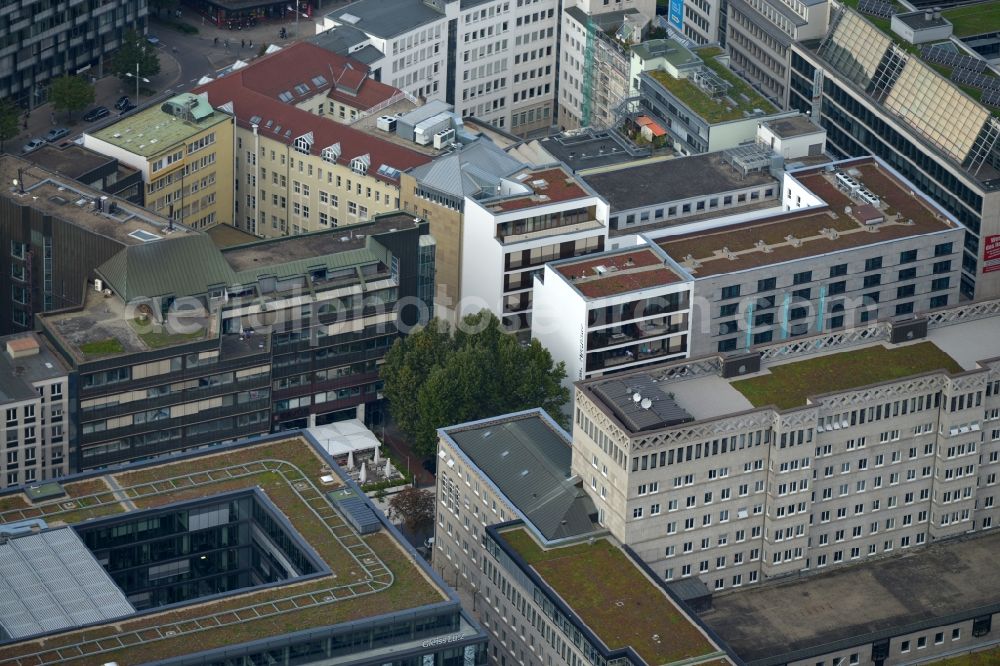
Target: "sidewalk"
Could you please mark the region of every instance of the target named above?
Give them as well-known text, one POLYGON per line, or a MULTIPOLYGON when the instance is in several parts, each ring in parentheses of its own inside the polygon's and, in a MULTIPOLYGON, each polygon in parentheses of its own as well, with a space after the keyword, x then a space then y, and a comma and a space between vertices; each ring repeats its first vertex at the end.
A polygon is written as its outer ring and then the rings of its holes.
MULTIPOLYGON (((25 126, 24 115, 21 119, 20 133, 5 143, 6 151, 15 154, 19 154, 23 145, 31 138, 44 136, 52 127, 67 127, 70 131, 69 139, 74 138, 88 128, 106 123, 118 115, 113 106, 119 97, 126 94, 135 104, 138 100, 140 107, 148 98, 146 94, 141 95, 139 99, 135 99, 136 91, 133 78, 123 81, 112 75, 108 75, 93 82, 95 89, 95 101, 82 110, 74 113, 71 122, 65 112, 55 113, 51 103, 40 105, 30 112, 25 126), (111 116, 93 123, 84 122, 81 117, 89 110, 98 106, 106 106, 111 112, 111 116)), ((159 49, 161 73, 150 78, 150 84, 142 84, 144 91, 154 90, 158 94, 176 83, 179 79, 180 69, 176 59, 163 49, 159 49)))

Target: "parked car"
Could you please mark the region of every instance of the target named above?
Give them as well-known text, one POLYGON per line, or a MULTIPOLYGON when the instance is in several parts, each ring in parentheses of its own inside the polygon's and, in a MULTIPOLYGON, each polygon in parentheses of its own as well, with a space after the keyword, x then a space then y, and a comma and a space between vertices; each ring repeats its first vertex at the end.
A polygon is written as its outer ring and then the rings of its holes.
POLYGON ((46 142, 43 138, 32 138, 32 139, 22 147, 22 153, 29 153, 43 146, 46 142))
POLYGON ((93 108, 83 115, 83 120, 86 122, 92 122, 106 117, 110 115, 110 110, 103 106, 93 108))
POLYGON ((119 116, 123 116, 130 111, 138 107, 131 102, 119 111, 119 116))
POLYGON ((154 46, 159 46, 160 42, 159 38, 153 35, 149 35, 145 38, 150 44, 154 46))
POLYGON ((48 142, 55 142, 65 137, 70 133, 68 129, 63 127, 52 128, 45 136, 44 139, 48 142))
POLYGON ((114 103, 114 108, 119 111, 124 111, 127 107, 131 106, 131 102, 128 96, 122 96, 114 103))

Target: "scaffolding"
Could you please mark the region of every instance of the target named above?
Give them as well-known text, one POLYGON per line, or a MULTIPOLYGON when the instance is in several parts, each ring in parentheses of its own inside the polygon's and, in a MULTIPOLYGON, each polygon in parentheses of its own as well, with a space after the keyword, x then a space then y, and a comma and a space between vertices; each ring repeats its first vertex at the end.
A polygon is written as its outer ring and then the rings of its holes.
POLYGON ((599 28, 590 16, 588 18, 586 29, 586 40, 584 54, 584 61, 582 90, 581 126, 586 127, 590 125, 590 119, 592 103, 592 90, 594 83, 594 58, 596 35, 599 28))
POLYGON ((770 168, 772 160, 772 151, 768 146, 762 143, 753 143, 724 150, 722 155, 723 161, 734 169, 740 176, 744 180, 748 174, 763 171, 770 168))

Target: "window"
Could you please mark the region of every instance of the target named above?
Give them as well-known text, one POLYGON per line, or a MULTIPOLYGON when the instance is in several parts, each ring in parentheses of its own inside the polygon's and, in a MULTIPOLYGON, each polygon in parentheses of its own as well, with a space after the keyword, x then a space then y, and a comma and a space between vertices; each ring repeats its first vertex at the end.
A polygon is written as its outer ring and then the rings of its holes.
POLYGON ((909 284, 897 288, 897 298, 907 298, 915 296, 915 285, 909 284))
POLYGON ((776 289, 776 278, 772 277, 766 279, 758 280, 758 284, 757 289, 759 292, 764 291, 770 291, 776 289))
POLYGON ((882 266, 882 257, 874 257, 866 260, 865 265, 865 271, 879 270, 882 266))
POLYGON ((906 269, 899 271, 898 276, 899 281, 911 280, 916 278, 916 267, 911 267, 906 269))
POLYGON ((881 281, 881 275, 879 274, 865 276, 863 283, 863 287, 868 288, 880 285, 881 281))
POLYGON ((812 271, 804 271, 794 274, 793 279, 793 284, 796 285, 807 283, 812 280, 812 271))
POLYGON ((847 275, 848 270, 848 266, 845 262, 845 264, 841 264, 830 267, 830 278, 847 275))
POLYGON ((726 300, 739 297, 740 293, 740 285, 731 285, 722 288, 720 297, 722 300, 726 300))
POLYGON ((910 314, 914 312, 914 306, 913 302, 908 302, 906 303, 901 303, 896 305, 895 312, 896 316, 910 314))
POLYGON ((902 264, 911 263, 917 260, 918 251, 915 249, 900 252, 900 258, 899 263, 902 264))
POLYGON ((949 255, 953 253, 953 243, 949 243, 936 244, 934 251, 934 256, 937 257, 949 255))
POLYGON ((931 291, 938 291, 948 289, 950 285, 950 277, 944 277, 942 278, 938 278, 933 280, 931 284, 931 291))

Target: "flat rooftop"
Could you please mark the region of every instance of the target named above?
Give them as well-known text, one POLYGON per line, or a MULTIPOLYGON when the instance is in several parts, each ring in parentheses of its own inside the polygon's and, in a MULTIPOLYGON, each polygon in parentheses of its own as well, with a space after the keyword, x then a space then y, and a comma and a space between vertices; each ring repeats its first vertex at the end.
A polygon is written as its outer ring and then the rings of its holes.
POLYGON ((774 406, 780 409, 787 409, 805 405, 809 396, 849 390, 943 369, 951 374, 963 371, 961 365, 931 341, 923 341, 912 344, 888 347, 878 344, 864 348, 810 357, 803 360, 771 365, 757 376, 731 381, 732 386, 746 397, 754 407, 774 406))
POLYGON ((387 3, 382 0, 359 0, 327 14, 327 18, 345 25, 349 25, 369 34, 384 38, 391 38, 411 30, 418 26, 435 21, 444 21, 446 17, 420 0, 405 0, 401 2, 387 3))
MULTIPOLYGON (((47 215, 60 219, 96 234, 110 238, 124 245, 136 245, 144 243, 148 239, 165 237, 169 221, 164 217, 131 203, 86 186, 64 175, 58 175, 19 157, 4 154, 0 159, 0 179, 6 184, 0 195, 13 200, 20 205, 29 206, 47 215), (11 183, 20 176, 23 180, 25 194, 21 194, 11 183), (103 198, 105 207, 103 212, 96 212, 93 201, 103 198), (108 213, 108 206, 113 201, 118 209, 114 214, 108 213)), ((189 229, 175 223, 173 235, 193 233, 189 229)))
POLYGON ((612 296, 638 290, 676 283, 685 279, 665 264, 664 260, 653 248, 642 246, 621 251, 608 252, 595 257, 591 256, 586 259, 574 260, 553 264, 552 268, 577 289, 581 294, 590 299, 612 296))
POLYGON ((794 172, 793 177, 828 204, 706 231, 662 238, 657 243, 676 261, 697 278, 705 277, 807 258, 892 240, 962 228, 937 209, 923 196, 910 196, 910 190, 873 160, 849 162, 844 168, 880 199, 881 224, 865 225, 861 219, 869 209, 861 200, 851 198, 838 189, 834 175, 822 167, 794 172))
MULTIPOLYGON (((552 540, 592 533, 598 527, 596 521, 597 511, 588 495, 571 476, 572 446, 569 438, 541 409, 537 409, 442 429, 441 434, 451 440, 500 490, 532 523, 545 539, 552 540)), ((449 465, 448 459, 441 459, 439 465, 449 465)))
POLYGON ((776 582, 714 597, 712 610, 701 615, 702 620, 752 666, 787 663, 836 649, 831 644, 844 640, 854 645, 899 632, 901 627, 943 618, 991 606, 996 609, 1000 595, 1000 577, 996 576, 996 554, 1000 544, 1000 533, 994 530, 980 536, 937 543, 910 551, 906 557, 893 557, 837 568, 828 572, 786 582, 776 582))
POLYGON ((596 130, 586 128, 539 139, 538 143, 545 151, 568 166, 575 171, 628 163, 638 159, 645 159, 651 154, 649 149, 630 148, 625 141, 612 130, 596 130))
POLYGON ((91 134, 94 138, 99 139, 128 152, 144 157, 149 157, 157 155, 192 136, 216 125, 232 121, 231 117, 223 112, 212 109, 208 102, 194 95, 185 94, 171 99, 174 100, 195 98, 199 100, 197 110, 198 114, 205 114, 197 122, 186 120, 163 111, 162 104, 157 104, 124 117, 120 120, 91 134))
POLYGON ((944 17, 933 17, 928 21, 924 11, 914 11, 912 12, 906 12, 895 14, 895 17, 914 30, 937 28, 951 23, 944 17))
POLYGON ((33 386, 33 382, 51 380, 69 373, 57 354, 52 351, 42 337, 34 333, 0 336, 0 401, 28 400, 39 397, 33 386), (37 347, 37 353, 12 358, 7 351, 7 342, 13 342, 15 346, 23 346, 26 341, 28 347, 37 347))
POLYGON ((574 175, 559 167, 540 170, 529 170, 524 172, 524 178, 514 178, 533 190, 533 194, 520 196, 501 200, 494 203, 486 202, 488 207, 499 212, 507 212, 536 206, 540 206, 592 196, 577 181, 574 175))
POLYGON ((777 187, 780 183, 766 171, 750 173, 743 177, 717 152, 635 165, 625 165, 620 168, 587 174, 582 177, 590 187, 607 200, 611 208, 611 215, 621 211, 657 205, 679 200, 724 193, 760 185, 773 184, 777 187))
MULTIPOLYGON (((75 143, 70 142, 63 145, 46 144, 27 155, 23 158, 46 169, 73 178, 77 178, 109 163, 117 161, 116 159, 88 149, 75 143)), ((119 164, 119 169, 123 168, 129 172, 135 172, 129 167, 119 164)))
POLYGON ((648 70, 644 72, 660 84, 693 112, 709 125, 749 118, 758 111, 767 114, 775 113, 777 109, 746 82, 715 57, 723 54, 718 47, 703 47, 693 51, 702 61, 703 65, 716 76, 729 84, 725 94, 715 97, 688 78, 675 78, 665 70, 648 70))
MULTIPOLYGON (((194 315, 184 317, 185 333, 167 333, 164 327, 151 323, 145 323, 126 317, 128 308, 123 300, 116 295, 108 296, 89 288, 86 292, 83 306, 76 310, 47 314, 43 316, 44 325, 80 363, 129 353, 142 352, 205 339, 210 334, 214 334, 212 320, 204 316, 194 315)), ((260 336, 258 342, 262 342, 265 336, 260 336)))
POLYGON ((327 568, 309 579, 292 579, 268 588, 250 588, 223 596, 157 608, 83 630, 71 629, 0 646, 0 661, 7 663, 19 657, 39 666, 62 663, 72 654, 75 663, 98 665, 113 661, 124 664, 146 663, 332 625, 449 600, 446 594, 384 525, 376 532, 361 539, 330 503, 326 493, 346 486, 340 471, 305 438, 292 435, 190 456, 168 463, 149 463, 90 475, 62 484, 68 497, 33 503, 21 492, 0 493, 0 524, 42 517, 50 527, 79 524, 91 518, 126 514, 240 490, 260 488, 327 568))
POLYGON ((696 661, 716 657, 727 664, 726 653, 713 644, 696 622, 675 604, 662 587, 645 574, 638 564, 617 546, 604 537, 593 542, 555 548, 542 548, 523 527, 500 531, 500 536, 569 607, 574 614, 612 651, 630 647, 648 664, 665 664, 688 660, 696 661))
POLYGON ((271 266, 305 260, 316 259, 317 264, 321 263, 319 257, 364 248, 370 236, 413 227, 416 219, 411 215, 403 213, 394 213, 376 218, 372 222, 343 228, 270 240, 257 241, 242 245, 232 246, 222 250, 223 256, 232 269, 236 272, 258 270, 271 266))
POLYGON ((779 137, 784 139, 824 132, 823 128, 820 127, 814 123, 805 115, 797 115, 789 117, 771 120, 764 123, 773 133, 779 137))
MULTIPOLYGON (((647 429, 633 426, 616 411, 616 400, 607 398, 600 385, 610 382, 619 382, 652 401, 654 408, 645 413, 655 416, 657 403, 667 397, 697 422, 769 406, 786 409, 804 406, 810 397, 851 390, 925 373, 942 371, 954 374, 982 368, 981 362, 1000 358, 1000 338, 996 334, 1000 315, 951 325, 931 328, 925 340, 893 345, 887 342, 875 342, 841 351, 834 349, 810 355, 798 360, 765 363, 758 374, 728 380, 718 375, 708 374, 681 381, 663 382, 673 368, 685 365, 685 361, 670 361, 606 377, 599 377, 577 382, 576 386, 631 433, 647 429)), ((665 421, 653 427, 670 427, 665 421)))

